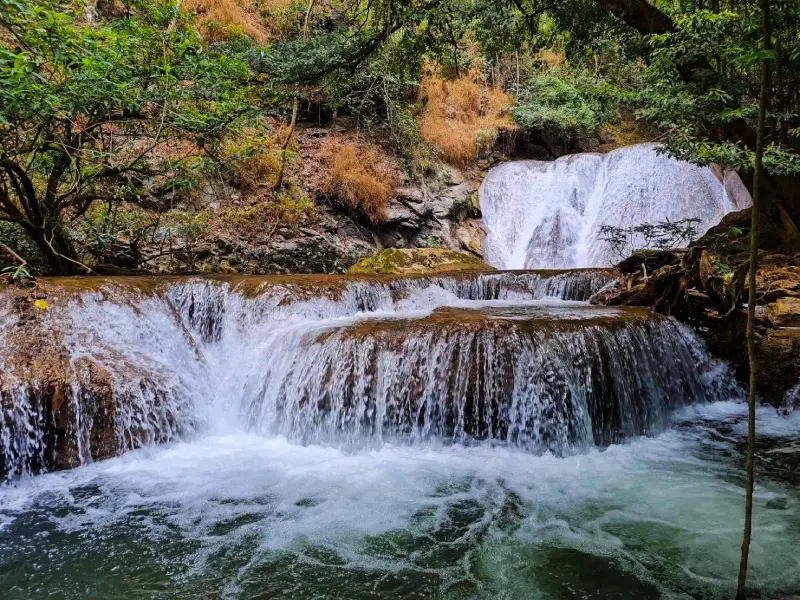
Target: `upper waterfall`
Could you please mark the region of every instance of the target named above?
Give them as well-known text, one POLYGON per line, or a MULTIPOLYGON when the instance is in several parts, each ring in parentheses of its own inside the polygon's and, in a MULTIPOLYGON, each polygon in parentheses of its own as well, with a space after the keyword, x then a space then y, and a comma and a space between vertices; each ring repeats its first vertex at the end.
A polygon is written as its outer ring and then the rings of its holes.
POLYGON ((510 162, 491 169, 481 186, 479 196, 487 236, 485 242, 485 261, 501 269, 607 267, 618 260, 600 234, 603 225, 625 228, 643 224, 696 218, 698 235, 704 233, 727 213, 748 206, 751 200, 734 173, 718 177, 712 170, 695 166, 658 153, 655 144, 641 144, 615 150, 606 154, 587 153, 563 157, 552 162, 532 161, 510 162))

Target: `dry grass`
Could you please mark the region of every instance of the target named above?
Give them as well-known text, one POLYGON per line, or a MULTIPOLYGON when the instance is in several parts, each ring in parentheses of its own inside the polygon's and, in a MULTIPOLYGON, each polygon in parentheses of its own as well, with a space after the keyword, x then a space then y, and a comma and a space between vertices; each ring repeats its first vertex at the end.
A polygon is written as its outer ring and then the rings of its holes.
POLYGON ((205 37, 214 40, 224 39, 229 36, 231 32, 240 32, 260 42, 268 41, 272 29, 271 24, 262 17, 261 10, 276 11, 288 8, 295 3, 295 0, 183 0, 182 9, 195 15, 205 37))
POLYGON ((419 99, 426 105, 419 119, 420 133, 427 142, 440 149, 446 161, 461 166, 466 165, 484 151, 490 149, 500 130, 513 130, 513 123, 503 110, 513 102, 504 91, 479 83, 474 77, 464 76, 449 82, 436 73, 423 78, 419 99))
POLYGON ((566 58, 564 54, 553 50, 544 49, 540 51, 539 58, 547 67, 554 68, 563 67, 566 63, 566 58))
POLYGON ((400 173, 390 158, 376 146, 364 141, 354 141, 338 138, 332 138, 325 141, 321 148, 320 157, 324 170, 319 190, 329 196, 337 199, 353 212, 364 216, 371 222, 377 224, 385 221, 387 216, 387 203, 395 188, 401 181, 400 173))

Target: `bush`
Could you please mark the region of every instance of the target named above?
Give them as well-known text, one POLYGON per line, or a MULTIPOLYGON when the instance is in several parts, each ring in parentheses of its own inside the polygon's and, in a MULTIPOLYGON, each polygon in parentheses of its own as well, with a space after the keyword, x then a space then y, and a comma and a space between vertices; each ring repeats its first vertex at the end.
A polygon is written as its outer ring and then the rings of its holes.
MULTIPOLYGON (((290 133, 288 126, 276 127, 267 134, 253 130, 245 130, 235 137, 227 140, 224 150, 224 162, 230 181, 246 193, 254 193, 260 189, 271 188, 276 184, 281 168, 284 141, 290 133)), ((298 149, 296 136, 292 135, 285 152, 286 156, 284 176, 294 173, 295 168, 298 164, 298 149)))
POLYGON ((468 75, 449 81, 435 74, 424 77, 421 86, 420 98, 425 107, 419 119, 419 126, 422 137, 428 142, 440 149, 445 160, 455 165, 465 165, 492 147, 500 130, 514 130, 514 124, 504 112, 512 102, 511 98, 502 90, 483 85, 468 75))
POLYGON ((264 242, 269 242, 277 229, 281 227, 288 227, 294 231, 307 220, 315 217, 315 211, 313 203, 297 189, 290 187, 252 206, 242 209, 229 209, 221 213, 221 221, 243 237, 264 242))
POLYGON ((320 186, 320 191, 329 197, 336 199, 346 206, 349 210, 368 219, 371 223, 376 224, 384 222, 387 216, 387 203, 394 189, 400 182, 400 174, 388 156, 374 145, 363 141, 355 141, 332 138, 323 143, 321 157, 325 170, 320 186))
POLYGON ((133 205, 117 204, 110 206, 105 203, 95 202, 85 215, 80 228, 76 233, 89 255, 88 263, 114 265, 124 268, 138 268, 146 258, 146 254, 154 252, 153 248, 157 247, 156 236, 161 223, 161 217, 145 211, 133 205))
POLYGON ((540 131, 557 138, 570 140, 584 138, 592 135, 602 126, 615 121, 615 113, 611 99, 604 96, 606 86, 597 83, 592 76, 586 73, 573 74, 558 67, 552 67, 543 72, 533 73, 526 77, 517 91, 519 105, 510 112, 519 128, 540 131))

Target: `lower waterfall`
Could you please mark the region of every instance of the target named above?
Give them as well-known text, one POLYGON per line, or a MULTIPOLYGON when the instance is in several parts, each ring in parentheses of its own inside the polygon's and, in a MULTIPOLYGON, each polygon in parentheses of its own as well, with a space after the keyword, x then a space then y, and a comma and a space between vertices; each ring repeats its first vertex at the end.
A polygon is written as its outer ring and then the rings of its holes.
POLYGON ((619 255, 613 251, 600 230, 604 225, 620 228, 697 218, 696 233, 702 235, 728 212, 745 208, 752 203, 748 193, 734 172, 717 177, 710 169, 700 168, 657 153, 655 144, 641 144, 615 150, 606 154, 580 154, 563 157, 551 162, 531 161, 508 162, 493 168, 482 183, 479 194, 484 226, 487 234, 484 245, 485 261, 501 269, 607 267, 627 256, 631 251, 645 246, 644 240, 633 235, 619 255))
MULTIPOLYGON (((57 279, 46 281, 48 310, 28 314, 0 301, 0 456, 4 482, 0 487, 0 570, 4 600, 40 597, 287 598, 656 598, 723 597, 733 587, 740 540, 746 408, 727 366, 710 358, 700 339, 677 321, 641 310, 592 307, 585 300, 614 277, 608 270, 580 270, 400 277, 282 277, 57 279)), ((800 420, 759 407, 760 468, 751 577, 762 598, 785 598, 799 588, 800 499, 787 446, 800 440, 800 420)))
POLYGON ((593 307, 580 302, 610 279, 606 271, 580 271, 569 273, 514 273, 396 280, 383 283, 355 280, 335 288, 246 283, 238 285, 194 278, 145 292, 120 280, 54 304, 46 318, 68 358, 57 367, 66 371, 67 389, 51 391, 37 377, 8 377, 3 386, 4 410, 0 439, 3 472, 6 478, 44 470, 68 460, 72 466, 141 447, 207 432, 244 431, 355 449, 400 442, 489 440, 530 450, 565 455, 663 430, 672 410, 685 404, 712 401, 733 393, 723 371, 687 329, 672 320, 634 310, 593 307))

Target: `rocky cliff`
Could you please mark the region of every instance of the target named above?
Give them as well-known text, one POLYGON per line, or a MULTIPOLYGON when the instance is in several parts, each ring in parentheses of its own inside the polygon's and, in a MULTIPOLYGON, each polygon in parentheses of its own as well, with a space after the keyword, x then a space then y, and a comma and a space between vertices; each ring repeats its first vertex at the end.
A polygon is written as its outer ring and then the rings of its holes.
MULTIPOLYGON (((747 379, 747 351, 745 338, 747 293, 746 278, 749 263, 747 251, 749 237, 744 233, 749 217, 749 209, 728 216, 687 250, 643 251, 635 253, 617 266, 621 277, 592 297, 593 304, 647 306, 654 311, 671 315, 692 325, 704 338, 714 353, 733 362, 742 381, 747 379)), ((762 401, 778 406, 800 407, 800 266, 800 253, 783 254, 773 248, 760 251, 757 278, 756 314, 757 352, 759 367, 759 391, 762 401)), ((771 233, 765 232, 766 245, 770 245, 771 233)))

